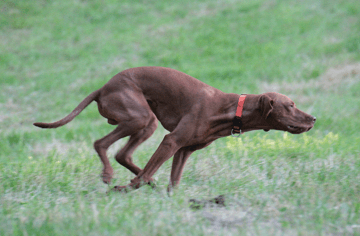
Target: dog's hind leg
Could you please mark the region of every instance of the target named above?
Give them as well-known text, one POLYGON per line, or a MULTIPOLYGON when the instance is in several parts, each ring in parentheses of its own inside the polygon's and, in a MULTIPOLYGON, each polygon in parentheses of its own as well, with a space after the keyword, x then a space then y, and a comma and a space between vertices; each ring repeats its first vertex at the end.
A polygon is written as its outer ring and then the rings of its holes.
MULTIPOLYGON (((193 114, 189 114, 181 119, 181 120, 173 131, 165 136, 163 140, 142 171, 126 186, 115 186, 113 191, 127 191, 131 189, 136 189, 150 182, 153 175, 160 167, 163 163, 173 156, 180 148, 184 147, 188 140, 188 136, 192 136, 194 131, 192 122, 193 118, 193 114)), ((181 165, 175 164, 180 167, 179 170, 184 165, 180 164, 181 165)), ((180 161, 185 164, 185 160, 180 161)))
POLYGON ((102 179, 104 183, 110 183, 113 175, 113 169, 111 166, 106 153, 107 149, 115 142, 120 139, 129 135, 128 133, 124 132, 123 131, 122 127, 118 126, 116 129, 104 137, 98 140, 94 143, 94 147, 100 158, 103 164, 102 179))
POLYGON ((115 158, 119 164, 123 166, 128 169, 136 175, 137 175, 143 170, 133 163, 132 159, 132 155, 135 150, 139 145, 145 141, 153 134, 156 129, 158 125, 158 121, 155 115, 153 114, 149 123, 148 126, 141 130, 137 132, 132 134, 128 142, 117 154, 115 158))
POLYGON ((98 154, 103 164, 102 179, 104 183, 110 183, 113 173, 113 169, 111 166, 106 153, 107 150, 113 143, 122 138, 133 134, 139 132, 144 129, 144 126, 148 125, 150 119, 145 119, 141 120, 133 120, 126 122, 121 123, 117 128, 110 133, 104 137, 98 140, 94 143, 94 147, 98 154))
MULTIPOLYGON (((154 119, 154 115, 142 93, 129 89, 125 89, 117 93, 104 93, 107 95, 100 96, 97 102, 100 114, 109 120, 108 121, 112 125, 118 124, 117 128, 109 134, 94 143, 94 147, 98 154, 104 166, 102 174, 103 182, 108 183, 110 182, 113 174, 113 169, 109 162, 106 152, 110 145, 122 138, 128 136, 133 135, 147 128, 154 119)), ((136 167, 133 163, 132 167, 134 171, 138 171, 136 167)), ((117 160, 122 159, 119 156, 117 160)), ((132 143, 133 138, 130 143, 132 143)))

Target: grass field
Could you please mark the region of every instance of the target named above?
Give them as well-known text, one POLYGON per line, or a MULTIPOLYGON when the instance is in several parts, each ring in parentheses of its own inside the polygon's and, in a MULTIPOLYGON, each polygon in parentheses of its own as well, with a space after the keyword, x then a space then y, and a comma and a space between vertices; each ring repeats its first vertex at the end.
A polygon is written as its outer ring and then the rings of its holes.
MULTIPOLYGON (((305 0, 301 1, 279 0, 136 1, 64 0, 3 0, 0 4, 0 235, 360 235, 360 5, 358 0, 305 0), (138 66, 160 66, 169 67, 185 72, 225 92, 244 93, 281 92, 292 98, 300 109, 317 117, 316 125, 309 133, 297 135, 276 131, 266 133, 262 131, 250 132, 237 139, 229 137, 218 140, 205 149, 195 152, 187 162, 181 184, 170 198, 165 190, 170 176, 171 159, 165 163, 154 176, 158 186, 155 190, 145 187, 127 194, 105 193, 116 184, 127 184, 134 176, 110 158, 115 171, 115 178, 110 186, 103 184, 99 176, 102 166, 92 146, 93 142, 114 129, 98 113, 95 103, 91 105, 67 126, 53 130, 41 130, 31 125, 36 121, 50 122, 64 117, 89 93, 99 88, 115 74, 127 68, 138 66), (197 210, 189 209, 189 199, 209 199, 221 194, 226 196, 226 207, 207 207, 197 210)), ((135 152, 133 161, 143 168, 166 132, 161 126, 152 137, 135 152)), ((127 140, 120 140, 109 149, 109 156, 113 156, 127 140)))

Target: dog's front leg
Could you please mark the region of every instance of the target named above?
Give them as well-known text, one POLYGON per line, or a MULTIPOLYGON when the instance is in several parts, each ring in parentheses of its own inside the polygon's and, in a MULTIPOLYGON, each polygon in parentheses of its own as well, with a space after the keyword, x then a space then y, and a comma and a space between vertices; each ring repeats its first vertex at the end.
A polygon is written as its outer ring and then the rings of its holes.
POLYGON ((187 160, 189 157, 194 151, 195 150, 191 150, 188 148, 180 148, 175 154, 173 160, 172 167, 171 171, 170 182, 168 186, 167 191, 169 192, 180 183, 180 181, 183 171, 183 169, 187 160))

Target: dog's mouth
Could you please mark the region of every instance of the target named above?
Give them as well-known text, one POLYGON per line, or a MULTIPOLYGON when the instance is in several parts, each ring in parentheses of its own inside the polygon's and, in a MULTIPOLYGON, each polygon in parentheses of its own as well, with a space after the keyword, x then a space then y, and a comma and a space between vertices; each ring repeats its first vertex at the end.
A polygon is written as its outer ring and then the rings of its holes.
POLYGON ((307 126, 309 127, 301 126, 288 125, 287 127, 287 131, 294 134, 298 134, 309 131, 311 129, 312 129, 313 126, 307 126))

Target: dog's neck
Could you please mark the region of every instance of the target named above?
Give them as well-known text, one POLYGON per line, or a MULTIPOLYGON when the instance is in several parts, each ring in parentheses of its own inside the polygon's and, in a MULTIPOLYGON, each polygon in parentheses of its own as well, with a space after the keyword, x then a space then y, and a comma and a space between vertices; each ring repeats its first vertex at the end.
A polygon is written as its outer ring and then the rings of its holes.
MULTIPOLYGON (((212 134, 209 137, 208 141, 212 141, 222 137, 230 136, 233 128, 233 122, 236 115, 236 111, 240 95, 231 93, 227 94, 223 94, 218 96, 217 101, 222 100, 221 102, 213 103, 219 105, 218 109, 222 111, 223 112, 217 113, 208 120, 213 123, 209 127, 212 127, 207 131, 212 134)), ((244 104, 241 118, 242 122, 241 133, 247 132, 255 130, 269 130, 272 128, 268 125, 267 125, 263 118, 260 103, 260 99, 261 95, 247 94, 244 104)), ((213 111, 217 110, 217 109, 213 109, 213 111)))
MULTIPOLYGON (((272 128, 267 125, 263 125, 267 123, 264 122, 259 104, 259 100, 261 95, 251 94, 247 94, 244 104, 241 118, 242 122, 241 133, 242 133, 254 130, 268 130, 272 128)), ((240 95, 236 94, 227 94, 227 100, 225 108, 226 120, 226 127, 222 133, 226 136, 230 135, 233 128, 233 121, 235 117, 237 107, 240 95)))
POLYGON ((264 121, 260 104, 260 99, 261 95, 253 94, 248 94, 246 98, 244 105, 242 117, 243 126, 242 127, 242 132, 246 132, 254 130, 270 130, 272 127, 264 121))
POLYGON ((243 110, 243 106, 246 99, 246 95, 241 95, 238 101, 235 117, 233 120, 233 125, 232 134, 233 136, 235 132, 237 134, 241 133, 242 123, 242 118, 241 120, 243 110))

